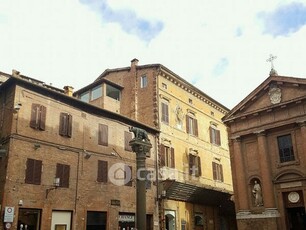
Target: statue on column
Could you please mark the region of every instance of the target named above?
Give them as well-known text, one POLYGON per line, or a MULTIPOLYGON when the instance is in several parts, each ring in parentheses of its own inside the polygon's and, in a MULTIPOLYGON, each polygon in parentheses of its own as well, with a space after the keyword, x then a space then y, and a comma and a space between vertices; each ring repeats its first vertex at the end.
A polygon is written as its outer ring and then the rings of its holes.
POLYGON ((261 206, 263 206, 262 192, 260 184, 259 184, 256 179, 254 182, 254 185, 252 191, 254 198, 255 198, 254 205, 258 207, 261 206))
POLYGON ((135 137, 134 138, 135 140, 142 141, 149 143, 150 143, 150 140, 149 139, 146 131, 142 129, 134 127, 130 127, 129 130, 131 132, 133 132, 135 137))

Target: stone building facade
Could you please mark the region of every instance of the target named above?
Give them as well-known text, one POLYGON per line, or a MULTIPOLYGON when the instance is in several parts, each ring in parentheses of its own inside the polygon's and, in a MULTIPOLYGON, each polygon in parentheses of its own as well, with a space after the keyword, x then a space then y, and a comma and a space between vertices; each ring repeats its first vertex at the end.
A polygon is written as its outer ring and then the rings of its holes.
POLYGON ((227 130, 221 119, 229 110, 224 106, 207 95, 161 64, 138 65, 138 59, 132 59, 131 66, 127 67, 106 70, 92 83, 74 93, 80 100, 112 111, 129 117, 156 129, 160 131, 158 142, 158 153, 159 171, 158 182, 159 186, 158 197, 160 214, 159 219, 160 229, 174 230, 195 229, 235 229, 235 216, 233 203, 230 199, 233 192, 229 152, 228 145, 227 130), (110 107, 107 103, 103 103, 101 98, 106 95, 112 95, 117 101, 117 105, 110 107))
POLYGON ((223 119, 228 128, 234 190, 234 197, 237 217, 238 229, 305 229, 306 176, 306 128, 305 124, 306 118, 306 79, 280 76, 272 69, 270 76, 227 114, 223 119))
MULTIPOLYGON (((150 156, 146 158, 147 168, 156 169, 157 130, 118 114, 81 101, 72 97, 72 87, 67 87, 63 90, 47 85, 40 81, 14 73, 15 75, 4 75, 9 78, 0 86, 0 223, 0 230, 5 229, 5 223, 11 225, 11 229, 34 229, 49 230, 68 229, 75 230, 108 229, 125 229, 135 227, 136 197, 136 169, 135 154, 131 150, 129 142, 133 137, 128 127, 138 127, 147 131, 152 147, 150 156)), ((158 213, 156 202, 157 193, 156 184, 148 180, 146 196, 147 210, 147 229, 157 229, 158 213)), ((112 98, 104 98, 108 104, 112 103, 112 98)), ((118 103, 113 98, 113 104, 118 103)))

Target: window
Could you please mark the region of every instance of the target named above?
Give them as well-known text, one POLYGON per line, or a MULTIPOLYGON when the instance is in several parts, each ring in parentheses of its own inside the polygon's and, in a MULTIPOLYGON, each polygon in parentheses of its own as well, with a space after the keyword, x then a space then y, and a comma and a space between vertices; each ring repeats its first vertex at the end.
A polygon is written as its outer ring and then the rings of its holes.
POLYGON ((132 153, 132 149, 130 145, 129 144, 129 143, 132 139, 132 133, 125 131, 124 134, 125 146, 125 150, 127 151, 131 151, 132 153))
POLYGON ((28 158, 27 160, 26 171, 25 179, 25 183, 30 184, 40 185, 41 183, 42 162, 43 161, 28 158))
POLYGON ((192 135, 197 136, 198 136, 198 129, 197 120, 194 118, 188 115, 186 115, 186 132, 192 135))
POLYGON ((174 148, 163 145, 161 145, 161 166, 166 166, 168 167, 175 168, 175 161, 174 152, 174 148))
POLYGON ((203 214, 201 213, 195 213, 195 219, 194 223, 195 221, 195 226, 203 226, 204 225, 203 220, 203 214))
POLYGON ((60 119, 59 134, 62 136, 71 137, 72 135, 72 115, 71 115, 67 113, 60 113, 60 119))
POLYGON ((99 229, 103 230, 104 229, 108 229, 107 226, 108 226, 107 219, 107 212, 89 211, 87 211, 86 226, 85 230, 90 230, 99 229))
POLYGON ((201 176, 201 161, 199 156, 196 156, 192 154, 189 154, 189 173, 190 175, 198 177, 201 176))
POLYGON ((217 130, 216 127, 212 126, 211 125, 209 129, 210 135, 210 143, 216 144, 217 145, 221 145, 220 132, 220 130, 217 130))
POLYGON ((213 175, 213 179, 216 180, 224 182, 222 181, 224 181, 223 178, 223 170, 222 165, 215 162, 212 162, 213 175))
POLYGON ((59 187, 63 187, 68 188, 69 186, 70 167, 69 165, 62 164, 58 163, 56 166, 56 178, 60 178, 60 180, 59 187))
POLYGON ((124 181, 126 182, 125 185, 126 186, 130 186, 131 188, 133 184, 132 181, 133 183, 132 176, 132 166, 126 165, 125 166, 125 170, 124 181))
POLYGON ((192 105, 193 103, 192 99, 187 100, 190 102, 188 103, 192 105))
POLYGON ((97 86, 91 90, 91 100, 94 100, 98 98, 102 97, 102 87, 103 86, 99 85, 97 86))
POLYGON ((163 102, 161 104, 161 109, 162 113, 161 116, 162 114, 161 118, 162 122, 166 122, 164 123, 169 124, 169 111, 168 104, 167 104, 163 102))
POLYGON ((85 102, 89 102, 90 97, 89 92, 89 91, 86 92, 81 94, 80 97, 81 101, 85 102))
POLYGON ((295 160, 293 148, 292 141, 290 133, 289 135, 286 135, 277 137, 279 153, 280 161, 281 163, 290 161, 294 161, 295 160))
POLYGON ((166 90, 167 88, 167 84, 163 83, 162 84, 162 88, 166 90))
POLYGON ((98 169, 97 180, 98 182, 102 182, 106 183, 108 180, 108 162, 106 161, 98 160, 98 169))
POLYGON ((148 76, 145 75, 141 76, 141 80, 140 85, 141 88, 145 88, 147 85, 148 84, 147 77, 148 76))
POLYGON ((99 124, 98 139, 98 144, 101 145, 108 146, 108 126, 103 124, 99 124))
POLYGON ((30 123, 30 127, 34 129, 43 130, 45 130, 46 111, 46 107, 42 105, 38 104, 32 104, 31 118, 30 123))
POLYGON ((107 96, 116 100, 120 101, 120 90, 110 85, 106 84, 106 96, 107 96))

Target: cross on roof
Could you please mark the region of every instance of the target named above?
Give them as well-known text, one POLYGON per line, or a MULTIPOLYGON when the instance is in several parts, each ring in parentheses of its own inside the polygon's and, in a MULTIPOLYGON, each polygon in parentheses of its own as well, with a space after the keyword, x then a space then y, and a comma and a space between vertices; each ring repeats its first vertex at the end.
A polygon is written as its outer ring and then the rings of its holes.
POLYGON ((278 56, 273 56, 271 53, 270 56, 266 61, 269 62, 271 62, 271 70, 275 69, 274 68, 274 66, 273 62, 277 57, 278 56))

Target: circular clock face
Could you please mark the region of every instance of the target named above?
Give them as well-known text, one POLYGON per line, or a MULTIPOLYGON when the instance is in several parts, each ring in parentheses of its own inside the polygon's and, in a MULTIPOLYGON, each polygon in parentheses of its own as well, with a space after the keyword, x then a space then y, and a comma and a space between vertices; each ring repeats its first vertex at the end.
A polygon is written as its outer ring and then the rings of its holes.
POLYGON ((296 192, 290 192, 288 195, 288 200, 292 203, 297 203, 299 201, 300 197, 298 193, 296 192))

